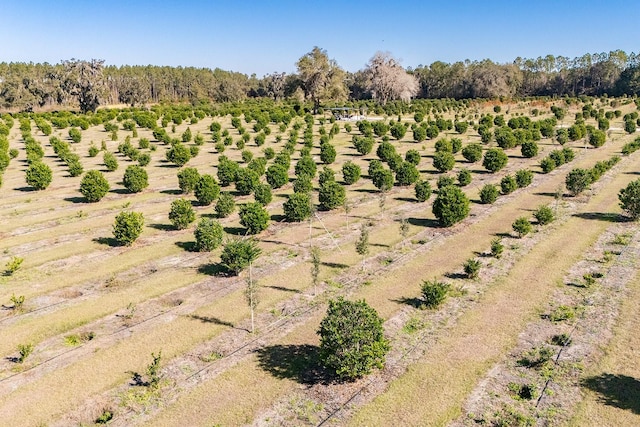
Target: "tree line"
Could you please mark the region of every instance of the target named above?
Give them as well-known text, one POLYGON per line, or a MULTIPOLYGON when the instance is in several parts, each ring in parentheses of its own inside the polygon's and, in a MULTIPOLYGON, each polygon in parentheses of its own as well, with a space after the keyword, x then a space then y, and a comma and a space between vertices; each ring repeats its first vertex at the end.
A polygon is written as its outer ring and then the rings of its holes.
POLYGON ((437 61, 429 65, 406 69, 389 53, 377 52, 361 71, 346 72, 322 49, 315 47, 296 62, 297 73, 274 72, 260 78, 237 72, 205 68, 157 66, 106 66, 102 60, 65 60, 58 64, 40 63, 0 63, 0 108, 15 111, 29 111, 41 109, 78 108, 84 111, 93 111, 97 106, 122 103, 133 106, 164 102, 219 102, 240 101, 250 98, 290 99, 312 101, 316 109, 322 102, 373 99, 382 103, 392 100, 407 101, 412 98, 484 98, 542 96, 566 96, 637 95, 640 91, 640 57, 634 53, 628 54, 620 50, 571 58, 549 55, 535 59, 517 58, 511 63, 500 64, 489 60, 448 63, 437 61))

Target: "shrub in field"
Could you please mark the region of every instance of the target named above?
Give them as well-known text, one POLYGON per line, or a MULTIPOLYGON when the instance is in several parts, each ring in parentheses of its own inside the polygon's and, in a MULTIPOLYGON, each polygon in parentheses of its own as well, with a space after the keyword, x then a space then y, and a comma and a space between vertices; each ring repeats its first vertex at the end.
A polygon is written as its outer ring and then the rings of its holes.
POLYGON ((320 172, 318 176, 319 185, 321 186, 326 182, 331 182, 329 181, 335 182, 335 172, 331 169, 329 167, 325 166, 320 172))
POLYGON ((395 180, 397 185, 401 186, 405 186, 410 185, 416 182, 419 178, 419 172, 415 165, 409 162, 403 161, 400 166, 396 170, 396 175, 395 180))
POLYGON ((501 258, 502 254, 504 250, 504 246, 500 238, 496 238, 491 241, 490 251, 491 249, 491 255, 497 259, 501 258))
POLYGON ((16 362, 21 364, 22 363, 31 355, 34 349, 34 345, 30 343, 28 344, 19 344, 18 346, 18 350, 19 356, 20 357, 16 358, 16 362))
POLYGON ((467 130, 469 125, 468 122, 464 121, 457 121, 459 122, 455 122, 454 127, 457 133, 458 132, 460 134, 464 134, 467 130))
POLYGON ((224 235, 224 231, 222 225, 216 220, 206 218, 202 218, 197 225, 194 232, 195 240, 195 246, 196 250, 202 252, 214 250, 221 245, 224 235))
POLYGON ((335 147, 329 143, 325 143, 321 145, 320 152, 320 157, 321 161, 325 164, 330 164, 334 162, 336 158, 337 153, 335 147))
POLYGON ((421 284, 422 305, 427 308, 432 309, 438 308, 445 300, 450 289, 450 284, 441 282, 434 280, 430 281, 426 280, 421 284))
POLYGON ((543 173, 548 173, 554 170, 557 166, 555 162, 552 158, 548 157, 545 158, 540 161, 541 170, 542 168, 543 173))
POLYGON ((377 149, 376 153, 378 157, 381 161, 386 162, 392 157, 396 156, 397 154, 396 150, 394 145, 389 142, 381 142, 377 149))
POLYGON ((421 157, 418 151, 413 149, 411 149, 406 152, 405 157, 405 161, 406 161, 416 166, 420 163, 421 157))
POLYGON ((477 278, 481 267, 481 262, 475 259, 471 258, 466 260, 463 266, 464 271, 467 276, 467 278, 472 279, 477 278))
POLYGON ((546 225, 554 220, 554 216, 553 211, 550 207, 546 205, 542 205, 535 211, 533 215, 534 217, 540 225, 546 225))
POLYGON ((444 138, 437 141, 436 142, 434 146, 435 150, 437 153, 442 152, 447 152, 452 153, 453 151, 451 140, 444 138))
POLYGON ((485 152, 483 160, 483 167, 489 171, 494 173, 500 170, 505 167, 508 161, 508 157, 501 148, 491 148, 485 152))
POLYGON ((103 162, 108 171, 113 171, 117 170, 118 166, 118 162, 116 158, 113 154, 109 152, 105 152, 103 155, 103 162))
POLYGON ((302 175, 295 180, 293 185, 293 189, 295 193, 310 193, 313 189, 313 184, 310 177, 306 176, 307 175, 302 175))
POLYGON ((453 176, 443 175, 438 178, 436 185, 437 185, 438 190, 443 188, 447 186, 453 186, 457 183, 453 176))
POLYGON ((530 158, 535 157, 538 153, 539 149, 538 144, 534 141, 526 141, 522 143, 521 148, 521 152, 522 156, 526 158, 530 158))
POLYGON ((170 210, 168 217, 171 222, 175 228, 179 230, 187 228, 196 218, 195 212, 191 204, 191 202, 185 199, 177 199, 172 202, 170 210))
POLYGON ((317 171, 317 167, 313 159, 309 156, 302 156, 298 161, 295 166, 295 172, 296 176, 306 175, 311 178, 315 177, 317 171))
POLYGON ((117 215, 113 227, 114 238, 120 245, 127 246, 131 245, 141 234, 144 224, 144 217, 142 213, 138 212, 128 212, 124 211, 117 215))
POLYGON ((166 153, 166 159, 170 162, 178 166, 182 166, 186 164, 190 160, 192 156, 191 152, 189 148, 183 144, 178 142, 173 145, 166 153))
POLYGON ((632 219, 637 220, 640 216, 640 179, 638 179, 629 183, 625 188, 621 189, 618 195, 619 203, 623 211, 627 213, 632 219))
POLYGON ((320 188, 319 193, 319 203, 321 208, 325 210, 330 210, 334 209, 343 205, 346 197, 346 192, 344 187, 338 183, 334 181, 325 182, 320 188))
POLYGON ((496 185, 490 184, 485 184, 479 193, 481 204, 493 204, 497 200, 499 193, 498 189, 496 185))
POLYGON ((80 185, 80 193, 91 203, 100 201, 105 196, 111 187, 103 174, 99 171, 92 170, 87 172, 82 179, 80 185))
POLYGON ((80 142, 82 138, 81 131, 77 128, 70 128, 68 132, 70 138, 74 143, 78 143, 80 142))
POLYGON ((200 174, 196 168, 188 167, 180 170, 177 174, 178 181, 179 187, 183 194, 188 194, 195 190, 195 188, 200 178, 200 174))
POLYGON ((240 217, 240 224, 247 228, 247 234, 258 234, 268 227, 270 217, 265 208, 259 202, 254 202, 241 205, 239 213, 240 217))
POLYGON ((220 187, 215 179, 212 175, 205 174, 200 176, 195 187, 194 192, 195 196, 197 200, 200 205, 209 205, 219 196, 220 192, 220 187))
POLYGON ((222 192, 219 197, 216 204, 214 209, 219 217, 224 218, 228 216, 235 211, 235 201, 232 195, 227 192, 222 192))
POLYGON ((458 181, 458 184, 462 187, 463 187, 470 184, 472 180, 472 176, 470 171, 467 169, 461 169, 458 173, 457 177, 458 181))
POLYGON ((414 187, 416 199, 420 202, 424 202, 429 199, 432 193, 432 189, 429 182, 420 180, 416 182, 414 187))
POLYGON ((353 144, 359 154, 364 155, 369 154, 372 150, 375 140, 371 137, 353 136, 353 144))
POLYGON ((573 196, 576 196, 582 192, 589 187, 592 182, 592 176, 589 170, 577 168, 570 171, 565 180, 566 188, 570 191, 573 196))
POLYGON ((15 272, 19 270, 24 260, 22 257, 14 256, 6 263, 4 273, 5 276, 10 276, 14 274, 15 272))
POLYGON ((217 177, 219 181, 221 186, 227 186, 231 183, 235 181, 237 173, 240 169, 239 165, 235 162, 230 160, 224 156, 221 156, 219 160, 217 173, 217 177))
POLYGON ((482 159, 482 154, 483 152, 482 145, 478 143, 473 143, 466 146, 462 149, 462 155, 468 162, 473 163, 477 162, 482 159))
POLYGON ((326 315, 321 322, 318 332, 320 339, 320 359, 323 365, 332 371, 341 379, 352 380, 369 374, 374 367, 383 368, 386 354, 390 349, 388 340, 384 337, 383 320, 374 309, 363 300, 352 302, 341 297, 336 300, 330 300, 326 315))
POLYGON ((33 163, 27 168, 26 173, 26 180, 27 184, 37 190, 43 190, 47 188, 50 184, 53 176, 51 168, 47 165, 39 161, 33 163))
POLYGON ((149 153, 141 153, 143 154, 139 154, 137 158, 139 166, 143 167, 148 165, 150 163, 151 159, 151 157, 149 153))
POLYGON ((438 195, 434 201, 432 209, 434 215, 442 226, 448 227, 462 220, 468 216, 470 209, 470 202, 466 195, 458 187, 452 186, 447 186, 439 190, 438 195))
POLYGON ((130 192, 135 193, 142 191, 144 188, 148 187, 148 175, 145 169, 137 165, 129 165, 125 171, 123 178, 123 184, 130 192))
POLYGON ((254 199, 259 203, 264 206, 268 205, 272 200, 273 196, 272 195, 271 187, 267 184, 258 184, 254 190, 254 199))
POLYGON ((361 174, 361 170, 360 166, 350 161, 348 161, 343 164, 342 169, 343 179, 346 185, 351 185, 357 182, 360 178, 361 174))
POLYGON ((440 151, 435 154, 433 158, 433 164, 434 168, 441 172, 446 172, 454 168, 455 163, 455 159, 454 155, 450 152, 444 151, 440 151))
POLYGON ((266 171, 266 178, 267 182, 271 187, 275 189, 280 188, 287 183, 289 179, 288 175, 288 171, 285 166, 278 164, 272 164, 266 171))
POLYGON ((532 229, 530 221, 525 217, 520 217, 516 219, 512 225, 513 230, 517 233, 519 238, 521 238, 525 235, 531 232, 532 229))
POLYGON ((594 148, 598 148, 605 144, 606 138, 606 134, 604 131, 596 129, 591 129, 591 131, 589 135, 589 144, 593 146, 594 148))
POLYGON ((284 214, 287 220, 291 222, 299 222, 304 220, 311 216, 312 212, 312 208, 310 196, 307 192, 299 192, 289 195, 287 201, 283 203, 284 214))
POLYGON ((501 187, 501 192, 506 195, 511 193, 517 189, 518 185, 516 180, 513 176, 509 175, 507 175, 502 178, 500 183, 501 187))
POLYGON ((521 169, 516 172, 515 177, 518 187, 519 188, 523 188, 528 186, 532 183, 533 177, 533 172, 529 170, 525 169, 521 169))
POLYGON ((236 190, 242 195, 247 195, 251 194, 260 182, 260 178, 257 172, 253 170, 246 168, 241 168, 236 171, 235 184, 236 190))
POLYGON ((257 259, 261 252, 257 245, 256 241, 252 239, 241 240, 239 239, 235 239, 227 242, 224 246, 221 255, 221 263, 226 267, 228 271, 234 275, 237 275, 257 259))

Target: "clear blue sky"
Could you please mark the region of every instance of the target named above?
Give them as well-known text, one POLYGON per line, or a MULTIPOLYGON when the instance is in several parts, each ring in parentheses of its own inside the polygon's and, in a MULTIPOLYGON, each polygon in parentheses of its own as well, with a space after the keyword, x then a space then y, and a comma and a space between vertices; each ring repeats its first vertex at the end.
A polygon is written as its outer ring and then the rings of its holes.
POLYGON ((325 0, 321 1, 265 0, 185 1, 145 0, 0 0, 0 62, 42 62, 57 63, 64 59, 104 59, 108 65, 161 65, 218 68, 260 76, 275 71, 295 72, 295 61, 316 46, 321 47, 347 71, 361 70, 376 51, 389 51, 407 67, 430 64, 438 60, 447 62, 488 59, 501 63, 513 61, 517 56, 529 58, 548 55, 575 57, 584 54, 621 49, 628 53, 640 51, 640 2, 616 0, 528 0, 398 1, 325 0))

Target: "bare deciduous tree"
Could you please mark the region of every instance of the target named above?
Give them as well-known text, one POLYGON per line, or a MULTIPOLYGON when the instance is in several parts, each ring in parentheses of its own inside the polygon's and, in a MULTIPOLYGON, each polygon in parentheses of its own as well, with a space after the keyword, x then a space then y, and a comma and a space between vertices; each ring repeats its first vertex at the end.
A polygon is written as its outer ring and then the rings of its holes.
POLYGON ((418 93, 419 86, 417 78, 406 71, 395 58, 393 58, 389 52, 378 52, 370 59, 365 71, 368 77, 368 86, 374 98, 384 104, 388 101, 397 99, 408 101, 418 93))

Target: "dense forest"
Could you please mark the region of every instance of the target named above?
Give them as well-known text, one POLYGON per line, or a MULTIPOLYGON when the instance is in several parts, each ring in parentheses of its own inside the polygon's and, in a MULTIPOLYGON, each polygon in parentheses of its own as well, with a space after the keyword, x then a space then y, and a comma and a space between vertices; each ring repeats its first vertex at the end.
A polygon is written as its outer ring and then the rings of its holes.
POLYGON ((588 54, 574 58, 547 56, 534 59, 518 58, 511 63, 500 64, 489 60, 448 63, 437 61, 427 66, 404 69, 388 54, 377 53, 365 68, 356 72, 345 71, 321 49, 315 48, 296 63, 298 73, 275 72, 261 77, 218 69, 158 66, 121 66, 105 65, 103 60, 68 60, 54 65, 46 63, 0 63, 0 108, 10 111, 25 111, 80 107, 83 111, 95 110, 96 106, 122 103, 134 106, 162 102, 225 102, 256 98, 311 100, 318 106, 320 102, 377 99, 383 102, 393 99, 424 98, 482 98, 542 96, 560 97, 565 96, 637 95, 640 90, 640 55, 617 50, 607 53, 588 54), (402 88, 385 85, 385 79, 390 79, 402 88), (318 96, 318 86, 325 88, 322 97, 318 96), (381 68, 393 72, 380 75, 381 68))

